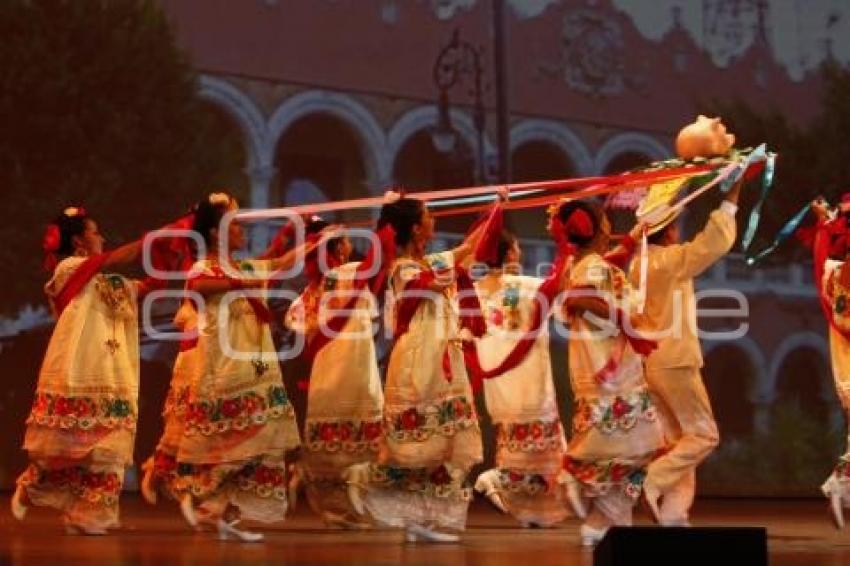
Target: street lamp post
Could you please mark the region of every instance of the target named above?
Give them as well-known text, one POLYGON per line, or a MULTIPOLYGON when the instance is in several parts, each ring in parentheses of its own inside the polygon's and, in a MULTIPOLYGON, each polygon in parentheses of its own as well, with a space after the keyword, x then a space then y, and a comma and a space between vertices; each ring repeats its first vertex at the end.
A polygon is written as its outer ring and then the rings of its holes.
POLYGON ((451 40, 439 53, 434 65, 433 72, 434 83, 439 91, 438 108, 438 120, 431 132, 433 145, 439 152, 448 153, 454 151, 457 141, 457 133, 451 122, 448 92, 467 76, 472 78, 470 93, 474 100, 473 121, 477 134, 477 182, 485 181, 484 132, 486 115, 483 100, 483 68, 481 60, 481 50, 461 38, 457 28, 453 33, 451 40))

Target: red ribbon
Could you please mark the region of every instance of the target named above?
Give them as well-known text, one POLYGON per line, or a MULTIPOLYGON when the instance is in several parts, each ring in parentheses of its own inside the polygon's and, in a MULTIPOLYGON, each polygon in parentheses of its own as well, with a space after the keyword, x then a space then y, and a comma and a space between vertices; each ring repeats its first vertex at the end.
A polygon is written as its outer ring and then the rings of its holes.
MULTIPOLYGON (((526 359, 537 339, 544 321, 548 318, 554 300, 560 288, 560 277, 570 253, 559 253, 557 257, 552 271, 548 277, 542 282, 537 291, 538 300, 534 304, 531 317, 529 330, 525 332, 505 358, 495 367, 489 370, 483 370, 477 352, 476 345, 471 343, 464 346, 464 355, 467 365, 470 369, 472 386, 474 391, 479 391, 483 384, 483 380, 497 377, 516 368, 526 359)), ((565 252, 572 251, 565 249, 565 252)))
MULTIPOLYGON (((241 280, 236 278, 228 277, 220 267, 216 266, 212 268, 213 274, 211 275, 201 274, 190 278, 187 285, 190 290, 193 290, 198 283, 206 281, 228 281, 234 290, 238 290, 243 288, 241 280)), ((265 303, 257 297, 251 296, 244 297, 249 304, 258 320, 262 324, 267 324, 271 322, 272 318, 271 312, 265 303)))
POLYGON ((53 302, 57 317, 59 317, 68 305, 101 270, 111 252, 106 252, 88 258, 80 265, 68 279, 63 287, 56 295, 53 302))
POLYGON ((365 259, 358 265, 355 273, 352 293, 343 306, 340 314, 333 316, 326 324, 324 329, 315 335, 307 346, 306 355, 308 360, 313 360, 320 350, 337 336, 348 323, 361 296, 368 284, 373 293, 377 293, 384 285, 386 268, 394 262, 395 256, 395 232, 391 225, 386 225, 376 232, 379 241, 378 250, 374 247, 370 248, 365 259), (375 269, 376 262, 378 271, 371 280, 365 276, 375 269))
MULTIPOLYGON (((504 222, 504 210, 502 206, 496 206, 491 209, 489 214, 476 224, 479 225, 483 222, 487 223, 482 235, 476 247, 474 255, 476 261, 488 264, 495 264, 498 260, 498 248, 504 222)), ((479 226, 474 225, 470 233, 479 226)))

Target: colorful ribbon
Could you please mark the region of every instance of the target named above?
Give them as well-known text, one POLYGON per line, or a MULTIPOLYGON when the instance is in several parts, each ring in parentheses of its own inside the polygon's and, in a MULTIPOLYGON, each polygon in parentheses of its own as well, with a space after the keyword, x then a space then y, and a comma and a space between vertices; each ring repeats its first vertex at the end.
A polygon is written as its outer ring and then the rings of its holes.
POLYGON ((776 236, 768 247, 756 254, 746 258, 746 264, 751 267, 772 253, 784 242, 796 233, 812 208, 812 204, 808 203, 780 228, 776 236))

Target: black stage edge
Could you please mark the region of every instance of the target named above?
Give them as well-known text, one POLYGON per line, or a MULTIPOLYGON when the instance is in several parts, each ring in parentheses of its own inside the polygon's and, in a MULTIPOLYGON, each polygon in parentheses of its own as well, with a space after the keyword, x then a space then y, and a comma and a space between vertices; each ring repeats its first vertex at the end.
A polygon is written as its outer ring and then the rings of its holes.
POLYGON ((594 550, 594 566, 614 566, 642 564, 652 564, 652 566, 709 564, 758 566, 767 564, 767 529, 760 527, 671 527, 638 526, 634 527, 612 527, 594 550))

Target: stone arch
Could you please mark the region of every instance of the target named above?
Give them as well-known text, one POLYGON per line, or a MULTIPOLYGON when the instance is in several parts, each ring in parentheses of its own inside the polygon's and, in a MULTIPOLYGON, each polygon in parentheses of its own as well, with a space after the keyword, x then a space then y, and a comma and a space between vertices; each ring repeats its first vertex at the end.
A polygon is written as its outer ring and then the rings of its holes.
POLYGON ((210 102, 221 108, 232 117, 242 132, 246 149, 247 161, 246 168, 264 167, 271 163, 271 153, 265 120, 262 113, 253 100, 234 85, 222 79, 206 75, 202 75, 199 80, 198 89, 198 96, 202 99, 210 102))
POLYGON ((379 194, 390 175, 392 162, 387 147, 385 133, 373 115, 366 107, 349 95, 319 90, 310 90, 295 95, 282 102, 269 119, 268 128, 270 143, 269 159, 273 160, 278 142, 289 127, 299 119, 312 114, 328 114, 338 119, 351 129, 355 136, 361 143, 362 156, 369 182, 369 188, 372 193, 379 194))
POLYGON ((749 385, 748 393, 750 401, 754 403, 763 402, 771 398, 772 392, 772 387, 767 370, 767 360, 761 348, 756 341, 748 336, 744 336, 733 341, 722 341, 718 340, 706 341, 703 350, 703 355, 706 360, 714 350, 720 347, 732 347, 741 351, 749 361, 754 372, 754 380, 749 385))
MULTIPOLYGON (((826 339, 822 336, 814 332, 806 331, 794 334, 784 339, 776 349, 772 356, 769 369, 767 373, 768 383, 770 393, 775 393, 777 385, 777 381, 787 356, 796 350, 802 348, 810 348, 818 352, 822 356, 825 367, 830 368, 830 355, 829 346, 826 339)), ((826 388, 834 387, 831 382, 825 382, 820 384, 822 394, 826 388)))
MULTIPOLYGON (((387 137, 387 143, 390 160, 390 175, 387 179, 392 179, 393 168, 399 153, 407 141, 414 135, 422 130, 426 130, 437 123, 438 116, 437 107, 433 105, 424 105, 408 111, 397 120, 390 130, 387 137)), ((478 134, 472 119, 469 114, 453 107, 450 111, 451 120, 454 127, 469 147, 474 149, 473 153, 477 156, 478 134)), ((495 153, 495 149, 485 131, 484 136, 484 156, 495 153)))
POLYGON ((646 134, 637 132, 627 132, 618 134, 609 139, 597 152, 594 161, 594 168, 596 173, 601 174, 609 163, 620 154, 627 153, 639 153, 645 155, 651 160, 659 160, 669 158, 672 154, 672 149, 659 141, 655 138, 646 134))
POLYGON ((557 147, 567 156, 574 166, 577 174, 581 176, 588 176, 594 173, 594 161, 588 149, 578 136, 566 125, 557 121, 540 119, 525 119, 510 130, 510 149, 511 153, 523 144, 532 141, 543 141, 548 142, 557 147))

